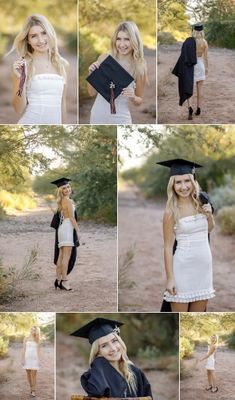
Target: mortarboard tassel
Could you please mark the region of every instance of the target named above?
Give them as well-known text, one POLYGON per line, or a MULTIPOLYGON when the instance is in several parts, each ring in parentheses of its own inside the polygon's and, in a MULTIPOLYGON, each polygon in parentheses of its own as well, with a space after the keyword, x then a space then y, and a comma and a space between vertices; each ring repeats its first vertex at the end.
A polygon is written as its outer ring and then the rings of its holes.
POLYGON ((20 98, 22 96, 23 88, 25 81, 26 77, 25 68, 25 61, 24 61, 20 68, 20 77, 19 88, 17 92, 17 94, 20 98))
POLYGON ((110 102, 111 114, 116 114, 115 102, 115 98, 114 91, 115 85, 112 81, 110 84, 110 92, 111 90, 110 97, 110 102))

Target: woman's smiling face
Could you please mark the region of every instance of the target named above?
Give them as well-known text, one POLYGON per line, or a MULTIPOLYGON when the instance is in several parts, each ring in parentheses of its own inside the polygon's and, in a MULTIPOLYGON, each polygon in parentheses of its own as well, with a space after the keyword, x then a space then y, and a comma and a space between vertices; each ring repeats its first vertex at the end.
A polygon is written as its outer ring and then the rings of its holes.
POLYGON ((174 178, 174 188, 175 192, 179 197, 184 198, 190 196, 193 190, 193 185, 191 180, 189 174, 186 174, 182 175, 176 175, 174 178))
POLYGON ((39 25, 35 25, 30 28, 28 35, 28 42, 31 46, 34 52, 38 52, 41 53, 45 52, 49 49, 48 38, 47 32, 46 32, 44 28, 43 28, 39 25))
POLYGON ((120 360, 122 355, 122 348, 116 336, 112 333, 100 338, 99 339, 98 346, 99 344, 99 350, 98 355, 103 357, 107 359, 107 361, 112 362, 116 362, 120 360))
POLYGON ((127 32, 123 31, 119 31, 116 38, 116 48, 119 54, 120 53, 122 55, 128 55, 133 52, 133 48, 131 44, 130 38, 127 32))

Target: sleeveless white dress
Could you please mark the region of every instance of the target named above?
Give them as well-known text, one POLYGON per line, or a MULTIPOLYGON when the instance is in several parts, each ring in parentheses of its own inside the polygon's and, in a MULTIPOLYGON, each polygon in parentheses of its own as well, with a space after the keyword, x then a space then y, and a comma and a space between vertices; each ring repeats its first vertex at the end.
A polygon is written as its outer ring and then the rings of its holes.
POLYGON ((201 81, 206 79, 205 71, 205 67, 203 59, 203 57, 197 57, 197 64, 195 64, 194 69, 194 83, 201 81))
MULTIPOLYGON (((206 365, 206 369, 211 370, 215 370, 215 354, 216 350, 208 357, 206 365)), ((210 348, 210 346, 208 346, 208 351, 210 348)))
MULTIPOLYGON (((111 114, 110 107, 110 103, 106 100, 98 92, 96 98, 91 110, 90 121, 91 124, 131 124, 132 120, 128 105, 128 97, 124 96, 121 93, 115 100, 116 114, 111 114)), ((135 83, 133 80, 128 87, 128 88, 132 87, 135 88, 135 83)))
POLYGON ((25 358, 24 362, 23 369, 29 369, 38 370, 39 368, 39 363, 37 349, 37 343, 34 341, 26 341, 26 345, 25 358))
POLYGON ((35 74, 27 83, 26 90, 26 94, 28 103, 24 112, 17 124, 61 124, 62 120, 61 112, 62 106, 62 98, 64 86, 65 81, 63 77, 57 74, 35 74))
MULTIPOLYGON (((58 229, 58 246, 59 248, 65 246, 74 246, 73 233, 74 229, 72 224, 70 218, 64 218, 62 215, 61 218, 61 223, 58 229)), ((73 204, 73 210, 75 213, 75 207, 73 204)))
POLYGON ((180 218, 175 228, 175 235, 177 242, 177 248, 173 257, 173 272, 176 284, 176 295, 170 295, 167 290, 164 294, 164 299, 169 302, 173 302, 186 303, 209 299, 215 296, 214 293, 212 274, 212 258, 208 238, 208 224, 206 216, 200 213, 196 215, 180 218))

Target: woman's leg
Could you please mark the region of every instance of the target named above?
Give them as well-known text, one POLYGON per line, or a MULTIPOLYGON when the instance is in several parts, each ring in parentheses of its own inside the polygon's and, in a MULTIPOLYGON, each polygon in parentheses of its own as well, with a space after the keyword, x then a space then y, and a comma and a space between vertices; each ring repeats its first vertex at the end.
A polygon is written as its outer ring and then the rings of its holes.
POLYGON ((62 283, 65 289, 66 288, 67 290, 71 290, 70 286, 67 281, 67 273, 70 256, 71 256, 72 246, 64 246, 61 248, 62 252, 62 259, 61 263, 62 269, 62 283))
POLYGON ((171 302, 171 306, 172 312, 188 312, 188 303, 183 303, 171 302))
POLYGON ((27 377, 28 382, 30 386, 30 390, 32 390, 32 381, 31 374, 31 370, 26 369, 27 377))
POLYGON ((206 309, 208 300, 199 300, 201 301, 196 301, 189 304, 189 311, 192 312, 204 312, 206 309))
POLYGON ((37 370, 32 370, 32 391, 35 391, 36 389, 36 384, 37 370))
POLYGON ((60 248, 59 251, 59 255, 56 266, 56 278, 59 280, 63 279, 62 278, 62 254, 63 248, 60 248))
POLYGON ((207 369, 207 375, 209 386, 205 388, 208 390, 210 390, 213 385, 212 380, 212 370, 207 369))
POLYGON ((192 115, 193 116, 192 99, 192 95, 191 97, 187 99, 188 107, 188 120, 192 120, 193 119, 192 115))
POLYGON ((218 389, 218 387, 216 385, 216 380, 215 371, 213 370, 211 370, 211 375, 212 383, 213 389, 212 387, 212 392, 215 391, 219 390, 218 389))
POLYGON ((197 108, 201 108, 203 97, 203 82, 205 81, 199 81, 196 83, 197 93, 197 108))

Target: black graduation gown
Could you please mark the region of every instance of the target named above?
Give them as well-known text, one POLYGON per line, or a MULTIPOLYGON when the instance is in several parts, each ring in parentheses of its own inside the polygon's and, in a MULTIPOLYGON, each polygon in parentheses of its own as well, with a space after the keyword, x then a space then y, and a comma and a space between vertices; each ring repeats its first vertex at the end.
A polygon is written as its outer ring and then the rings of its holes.
POLYGON ((103 357, 97 357, 92 363, 89 370, 81 376, 81 384, 84 390, 87 392, 88 396, 99 397, 120 397, 124 398, 128 397, 151 396, 152 398, 151 388, 150 384, 142 371, 135 366, 131 364, 131 368, 136 377, 137 387, 137 391, 138 392, 134 393, 130 390, 126 381, 122 375, 103 357))
MULTIPOLYGON (((76 230, 74 228, 73 232, 73 236, 74 244, 75 244, 72 248, 71 256, 70 257, 68 266, 67 275, 71 272, 75 264, 77 256, 77 248, 79 245, 79 243, 76 230)), ((54 255, 54 263, 56 266, 59 255, 58 240, 58 229, 56 229, 55 232, 55 236, 54 255)), ((76 210, 75 211, 75 217, 76 221, 78 220, 76 210)))
MULTIPOLYGON (((205 204, 210 203, 212 208, 212 213, 214 213, 214 208, 210 200, 208 193, 204 192, 200 192, 199 197, 200 200, 202 204, 205 204)), ((171 305, 171 303, 163 299, 161 307, 160 312, 172 312, 171 305)), ((173 254, 174 256, 177 246, 177 241, 175 240, 173 248, 173 254)), ((208 234, 208 239, 210 243, 210 234, 208 234)), ((206 311, 206 307, 204 311, 205 313, 206 311)))
POLYGON ((182 46, 181 50, 181 54, 172 72, 172 73, 178 77, 179 104, 181 107, 185 101, 193 95, 194 75, 194 66, 197 62, 196 49, 196 40, 192 37, 188 37, 185 41, 182 46))

